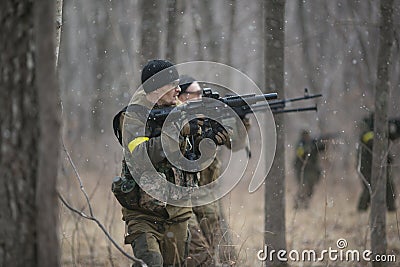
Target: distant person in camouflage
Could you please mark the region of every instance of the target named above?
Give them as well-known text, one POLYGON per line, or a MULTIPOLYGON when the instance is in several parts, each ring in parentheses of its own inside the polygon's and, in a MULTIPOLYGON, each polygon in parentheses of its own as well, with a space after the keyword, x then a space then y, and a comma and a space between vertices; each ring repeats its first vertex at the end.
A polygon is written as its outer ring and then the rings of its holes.
MULTIPOLYGON (((189 228, 192 236, 189 248, 189 266, 214 266, 217 264, 223 264, 223 266, 230 266, 235 264, 236 257, 236 252, 234 248, 229 246, 227 240, 229 237, 229 233, 227 233, 226 219, 221 209, 221 205, 220 201, 216 201, 206 205, 194 207, 193 210, 194 214, 189 221, 189 228), (220 258, 216 259, 216 249, 220 258)), ((183 102, 194 100, 199 100, 202 98, 203 90, 197 81, 192 77, 185 75, 180 75, 180 83, 181 91, 178 98, 183 102)), ((210 166, 200 172, 199 185, 206 185, 218 179, 220 175, 221 161, 217 156, 210 166)), ((232 132, 231 136, 236 140, 240 140, 243 142, 236 142, 234 148, 230 142, 226 142, 226 146, 234 151, 244 148, 245 142, 244 142, 247 132, 238 130, 241 127, 236 127, 232 125, 232 132)), ((248 118, 243 118, 241 121, 235 123, 243 123, 246 130, 251 126, 248 118)))
MULTIPOLYGON (((357 167, 362 179, 363 190, 359 198, 357 209, 363 211, 367 210, 370 204, 370 189, 372 165, 372 155, 374 134, 373 130, 374 126, 373 125, 374 115, 372 112, 370 116, 363 119, 365 129, 360 137, 358 156, 358 165, 357 167)), ((392 176, 392 165, 393 159, 388 153, 387 160, 386 191, 386 203, 388 211, 395 211, 396 207, 395 203, 396 193, 395 187, 392 176)), ((400 137, 400 126, 398 121, 394 120, 389 120, 389 140, 392 141, 400 137)))
MULTIPOLYGON (((114 118, 114 129, 126 151, 123 166, 122 176, 127 180, 132 181, 132 177, 138 178, 147 189, 159 191, 162 198, 166 181, 185 187, 197 187, 198 174, 186 172, 175 167, 166 158, 161 141, 161 124, 156 135, 154 127, 148 127, 151 122, 147 121, 147 114, 153 107, 157 108, 180 105, 178 95, 180 91, 179 82, 179 75, 174 65, 169 60, 150 60, 143 68, 141 77, 143 88, 136 92, 129 105, 114 118), (150 158, 152 164, 156 170, 157 178, 146 166, 145 158, 150 158), (159 183, 154 183, 154 178, 158 179, 159 183), (159 72, 161 76, 153 76, 159 72)), ((133 181, 130 190, 127 190, 128 186, 122 187, 123 190, 118 190, 118 183, 113 184, 113 193, 124 191, 127 195, 117 198, 123 206, 123 219, 126 223, 127 231, 125 238, 125 244, 131 244, 135 257, 141 259, 149 266, 183 266, 186 260, 189 242, 188 221, 192 214, 192 208, 174 206, 158 200, 149 195, 133 181)), ((187 124, 180 131, 179 141, 167 135, 163 141, 173 144, 179 143, 178 149, 185 153, 188 137, 199 137, 201 130, 199 125, 187 124)), ((229 135, 225 132, 219 135, 225 138, 221 144, 227 141, 229 135)), ((138 262, 132 266, 142 266, 138 262)), ((172 128, 175 125, 167 125, 172 128)))
POLYGON ((314 186, 317 184, 320 179, 321 174, 321 170, 319 162, 319 152, 325 150, 325 143, 321 140, 317 138, 315 139, 311 138, 309 130, 303 130, 301 133, 300 139, 297 144, 296 148, 296 152, 295 163, 294 163, 296 179, 298 184, 298 188, 294 208, 299 209, 303 209, 308 208, 310 199, 311 199, 314 190, 314 186))

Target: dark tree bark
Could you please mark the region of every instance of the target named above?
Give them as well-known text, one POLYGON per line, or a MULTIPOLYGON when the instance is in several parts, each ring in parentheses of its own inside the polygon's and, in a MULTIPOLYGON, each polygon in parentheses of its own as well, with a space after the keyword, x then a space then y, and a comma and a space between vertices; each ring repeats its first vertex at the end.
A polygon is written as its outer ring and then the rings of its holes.
POLYGON ((194 60, 206 60, 219 62, 221 59, 221 42, 219 41, 221 38, 222 26, 216 22, 215 15, 212 11, 216 9, 216 2, 209 0, 198 0, 192 2, 192 17, 193 21, 196 40, 197 46, 197 50, 195 55, 194 60))
POLYGON ((93 140, 97 139, 101 136, 101 132, 109 126, 105 114, 105 108, 107 105, 107 94, 109 91, 105 82, 109 73, 110 59, 108 55, 110 53, 108 43, 110 39, 111 32, 109 28, 110 23, 109 17, 103 7, 99 6, 96 6, 96 24, 94 25, 94 31, 97 35, 94 39, 94 56, 95 60, 94 69, 95 73, 93 98, 90 103, 92 112, 91 125, 93 140))
MULTIPOLYGON (((373 158, 371 174, 371 187, 372 191, 371 202, 370 225, 371 231, 371 248, 374 254, 385 254, 387 246, 386 231, 386 189, 387 169, 388 143, 388 108, 390 83, 389 68, 392 65, 391 50, 394 39, 394 31, 392 18, 393 10, 393 0, 382 0, 380 8, 381 12, 380 39, 378 58, 377 81, 375 91, 375 105, 373 158)), ((373 266, 387 266, 382 262, 373 262, 373 266)))
POLYGON ((0 36, 7 36, 0 44, 0 64, 1 68, 0 83, 0 184, 0 266, 59 266, 58 223, 56 187, 59 133, 60 128, 58 91, 55 72, 55 2, 50 0, 37 2, 29 1, 9 1, 3 1, 0 10, 0 36))
POLYGON ((168 14, 167 35, 167 45, 166 58, 171 61, 176 62, 176 50, 178 31, 179 33, 178 27, 179 27, 177 22, 178 20, 179 13, 177 9, 178 4, 177 1, 179 0, 168 0, 167 2, 168 14))
POLYGON ((229 3, 229 19, 228 34, 227 38, 228 42, 227 41, 224 47, 226 47, 225 52, 225 58, 223 59, 224 63, 230 66, 233 66, 233 62, 232 57, 233 59, 233 53, 232 53, 234 41, 234 37, 237 31, 235 24, 237 9, 237 1, 235 0, 230 0, 229 3))
POLYGON ((37 50, 36 55, 36 74, 35 87, 38 92, 40 138, 38 143, 39 153, 39 161, 38 172, 36 182, 37 186, 36 193, 36 205, 37 215, 36 219, 37 239, 37 248, 38 266, 59 266, 58 213, 57 182, 57 178, 59 151, 60 121, 61 114, 58 84, 55 67, 55 28, 55 1, 48 0, 35 3, 35 20, 36 43, 37 50))
MULTIPOLYGON (((277 135, 277 142, 276 153, 272 167, 266 180, 265 187, 265 244, 275 250, 286 249, 285 226, 285 152, 284 142, 285 138, 284 123, 284 116, 276 116, 275 119, 277 135)), ((265 80, 266 88, 270 88, 280 96, 284 96, 284 26, 285 4, 285 0, 264 0, 265 23, 264 27, 265 49, 265 80)), ((270 266, 280 266, 285 264, 274 259, 270 266)))
POLYGON ((156 0, 141 0, 141 12, 142 16, 141 33, 141 38, 140 53, 141 57, 140 59, 141 69, 146 63, 146 62, 152 59, 158 58, 161 56, 160 49, 161 29, 160 12, 160 8, 161 2, 156 0))
POLYGON ((0 254, 1 266, 22 266, 29 261, 37 262, 35 251, 35 196, 38 160, 38 136, 39 132, 37 102, 37 93, 34 87, 34 80, 35 76, 34 61, 33 3, 14 3, 14 1, 5 1, 0 9, 0 35, 8 37, 1 42, 0 59, 1 72, 0 81, 1 136, 0 165, 1 180, 0 191, 0 202, 2 215, 0 219, 1 239, 0 254))

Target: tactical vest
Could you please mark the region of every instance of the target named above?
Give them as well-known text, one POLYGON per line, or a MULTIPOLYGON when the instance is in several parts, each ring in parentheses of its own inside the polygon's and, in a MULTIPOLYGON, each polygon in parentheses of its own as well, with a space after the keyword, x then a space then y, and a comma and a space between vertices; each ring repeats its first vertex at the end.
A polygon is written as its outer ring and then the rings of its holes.
MULTIPOLYGON (((161 207, 165 206, 165 203, 159 201, 151 197, 138 186, 135 181, 132 175, 140 175, 142 174, 132 172, 129 169, 125 159, 122 159, 122 166, 121 177, 116 177, 113 182, 112 186, 112 190, 117 199, 122 206, 128 209, 135 209, 139 207, 155 211, 161 207)), ((124 108, 116 114, 113 120, 113 125, 114 133, 121 145, 123 145, 122 138, 122 118, 121 116, 127 112, 134 112, 140 120, 146 122, 145 132, 145 136, 151 138, 160 136, 162 125, 157 125, 153 122, 147 120, 150 110, 143 106, 135 104, 133 104, 124 108)), ((165 176, 166 180, 174 184, 186 187, 196 187, 198 184, 198 174, 185 172, 175 167, 165 158, 163 161, 154 166, 157 171, 165 176)), ((178 192, 171 192, 172 196, 178 200, 181 196, 178 192)))

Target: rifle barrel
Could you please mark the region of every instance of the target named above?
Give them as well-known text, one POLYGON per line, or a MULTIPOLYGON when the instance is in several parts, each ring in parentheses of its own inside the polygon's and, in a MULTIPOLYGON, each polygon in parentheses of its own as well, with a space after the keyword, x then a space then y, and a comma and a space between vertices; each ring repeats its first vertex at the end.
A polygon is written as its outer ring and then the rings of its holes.
POLYGON ((302 97, 293 98, 287 99, 278 100, 269 102, 270 106, 273 105, 284 104, 288 102, 294 102, 298 101, 311 99, 319 97, 322 97, 322 94, 315 94, 313 95, 306 95, 302 97))
POLYGON ((280 109, 276 110, 272 109, 272 113, 275 114, 285 113, 294 112, 311 111, 317 111, 317 107, 315 106, 311 107, 296 108, 288 109, 280 109))
MULTIPOLYGON (((302 107, 287 109, 283 109, 286 107, 282 104, 278 105, 272 106, 269 106, 273 114, 285 113, 292 112, 310 111, 313 110, 317 111, 317 106, 307 107, 302 107)), ((256 104, 258 105, 253 105, 248 107, 246 110, 250 110, 253 112, 263 111, 268 109, 268 105, 262 104, 256 104)))
POLYGON ((267 93, 269 94, 255 95, 256 94, 237 95, 220 98, 218 100, 230 106, 231 107, 237 107, 246 105, 250 105, 254 104, 258 102, 271 100, 277 98, 277 93, 267 93))

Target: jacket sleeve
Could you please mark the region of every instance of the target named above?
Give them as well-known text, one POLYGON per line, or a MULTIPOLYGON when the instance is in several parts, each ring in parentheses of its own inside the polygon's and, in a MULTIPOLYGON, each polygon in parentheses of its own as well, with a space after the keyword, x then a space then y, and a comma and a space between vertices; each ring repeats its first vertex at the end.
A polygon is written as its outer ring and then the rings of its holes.
MULTIPOLYGON (((163 148, 161 136, 151 137, 145 131, 145 122, 141 121, 135 113, 128 113, 130 115, 124 114, 123 125, 124 128, 123 133, 123 144, 125 149, 130 152, 132 157, 139 166, 144 166, 148 163, 148 159, 150 159, 153 165, 163 161, 166 157, 163 148)), ((169 131, 163 131, 166 137, 162 139, 165 143, 164 146, 168 146, 172 153, 179 151, 180 140, 175 140, 169 133, 169 131)), ((170 130, 175 125, 171 125, 168 127, 163 127, 163 130, 170 130)))

